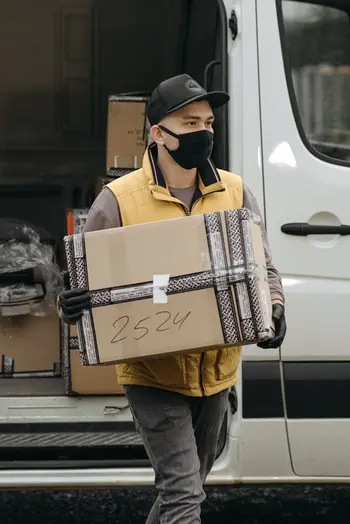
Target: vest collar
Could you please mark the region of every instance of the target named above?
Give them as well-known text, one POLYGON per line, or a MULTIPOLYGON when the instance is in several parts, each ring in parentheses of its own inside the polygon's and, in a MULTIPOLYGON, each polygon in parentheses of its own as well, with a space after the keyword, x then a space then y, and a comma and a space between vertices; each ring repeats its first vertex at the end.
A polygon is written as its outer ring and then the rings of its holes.
MULTIPOLYGON (((157 146, 154 142, 146 150, 143 160, 143 169, 145 174, 149 180, 152 192, 156 197, 162 195, 161 200, 176 200, 171 196, 164 178, 159 167, 157 159, 158 153, 157 146)), ((198 180, 197 191, 199 191, 201 195, 224 190, 224 185, 216 168, 212 160, 208 159, 205 165, 200 170, 198 174, 198 180)))

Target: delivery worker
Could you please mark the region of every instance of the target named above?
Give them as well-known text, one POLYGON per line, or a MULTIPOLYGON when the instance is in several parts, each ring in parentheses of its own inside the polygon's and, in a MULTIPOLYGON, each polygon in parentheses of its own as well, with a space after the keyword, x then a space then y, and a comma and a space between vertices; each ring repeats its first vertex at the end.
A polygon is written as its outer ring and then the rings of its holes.
MULTIPOLYGON (((118 381, 124 388, 135 423, 155 472, 155 480, 158 497, 147 520, 147 524, 200 524, 200 506, 205 497, 203 484, 216 458, 219 434, 228 405, 228 391, 237 381, 237 370, 240 358, 240 347, 221 350, 209 350, 204 353, 191 353, 117 365, 118 381)), ((148 107, 148 117, 151 127, 150 133, 154 141, 145 153, 142 168, 114 181, 104 188, 92 205, 83 232, 93 231, 211 212, 245 207, 260 215, 257 203, 251 192, 244 186, 240 177, 228 172, 216 169, 212 160, 214 109, 227 103, 230 96, 223 92, 207 92, 188 75, 183 74, 160 83, 152 95, 148 107)), ((278 348, 285 337, 286 327, 284 311, 284 297, 280 277, 272 262, 265 231, 263 236, 275 327, 274 339, 258 345, 265 348, 278 348)), ((90 296, 87 290, 65 290, 59 297, 60 314, 67 323, 73 323, 81 318, 83 310, 90 307, 90 296)))

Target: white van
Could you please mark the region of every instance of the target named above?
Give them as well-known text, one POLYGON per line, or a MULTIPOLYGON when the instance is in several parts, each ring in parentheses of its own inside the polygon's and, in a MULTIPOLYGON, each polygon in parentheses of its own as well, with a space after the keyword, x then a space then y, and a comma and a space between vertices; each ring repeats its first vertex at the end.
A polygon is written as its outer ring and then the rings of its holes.
MULTIPOLYGON (((236 401, 233 393, 221 437, 219 454, 208 484, 350 482, 350 243, 350 38, 350 5, 348 0, 35 0, 7 0, 0 3, 0 217, 12 216, 40 224, 61 240, 65 234, 64 209, 90 205, 96 177, 105 170, 105 135, 108 94, 120 92, 148 92, 163 79, 186 71, 210 89, 227 88, 232 98, 228 108, 217 112, 214 160, 219 167, 241 174, 264 210, 274 261, 283 278, 287 301, 288 334, 282 349, 265 351, 252 346, 244 350, 236 401)), ((145 486, 153 484, 153 473, 123 396, 65 396, 62 377, 0 378, 0 488, 60 488, 116 486, 145 486)))

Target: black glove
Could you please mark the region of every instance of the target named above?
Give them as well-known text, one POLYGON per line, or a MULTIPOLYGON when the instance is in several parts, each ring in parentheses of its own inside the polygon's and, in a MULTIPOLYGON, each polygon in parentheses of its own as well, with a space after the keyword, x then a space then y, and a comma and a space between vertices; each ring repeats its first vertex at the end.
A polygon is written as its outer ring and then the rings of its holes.
POLYGON ((286 334, 286 323, 284 307, 279 304, 275 304, 273 307, 272 317, 274 321, 275 325, 275 333, 274 338, 257 344, 259 348, 266 349, 272 349, 279 348, 283 342, 286 334))
POLYGON ((83 310, 91 308, 91 296, 90 292, 86 289, 77 289, 71 290, 69 284, 68 273, 64 273, 63 276, 66 289, 59 294, 58 299, 58 303, 62 311, 63 315, 63 320, 67 320, 69 322, 75 322, 80 319, 83 315, 83 310))

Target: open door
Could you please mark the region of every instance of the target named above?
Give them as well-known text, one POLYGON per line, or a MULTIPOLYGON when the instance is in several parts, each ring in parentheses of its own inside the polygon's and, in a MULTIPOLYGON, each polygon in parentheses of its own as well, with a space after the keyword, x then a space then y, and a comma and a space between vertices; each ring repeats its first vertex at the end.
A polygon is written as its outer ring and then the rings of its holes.
MULTIPOLYGON (((105 170, 106 129, 108 96, 116 93, 149 92, 166 77, 187 72, 210 89, 226 89, 227 75, 227 23, 225 6, 222 0, 46 0, 29 3, 25 0, 0 2, 0 62, 2 74, 0 84, 0 219, 11 217, 46 229, 61 246, 59 264, 64 269, 62 240, 66 232, 66 209, 89 207, 105 170)), ((125 397, 116 393, 117 384, 114 367, 108 370, 109 379, 115 384, 114 391, 107 387, 106 369, 98 379, 95 370, 82 371, 74 331, 63 330, 59 338, 59 322, 54 313, 55 346, 37 338, 37 329, 31 355, 25 348, 29 338, 21 335, 21 343, 1 344, 2 328, 0 324, 0 486, 2 469, 53 467, 89 467, 117 468, 126 475, 125 468, 144 468, 143 482, 152 482, 153 474, 141 441, 135 430, 125 397), (9 365, 3 365, 5 350, 13 363, 23 356, 24 363, 15 375, 9 365), (47 347, 56 350, 49 363, 47 347)), ((216 116, 217 147, 214 161, 222 168, 227 168, 227 111, 221 108, 216 116)), ((218 455, 222 454, 227 442, 227 422, 226 418, 220 437, 218 455)), ((14 485, 20 481, 14 476, 14 485)))
POLYGON ((350 209, 349 204, 350 182, 350 6, 346 0, 318 0, 309 3, 299 0, 266 0, 257 2, 264 175, 267 227, 276 265, 282 273, 287 300, 288 335, 280 353, 283 371, 285 411, 292 463, 295 474, 302 476, 350 476, 350 470, 350 336, 349 310, 350 302, 350 209))

